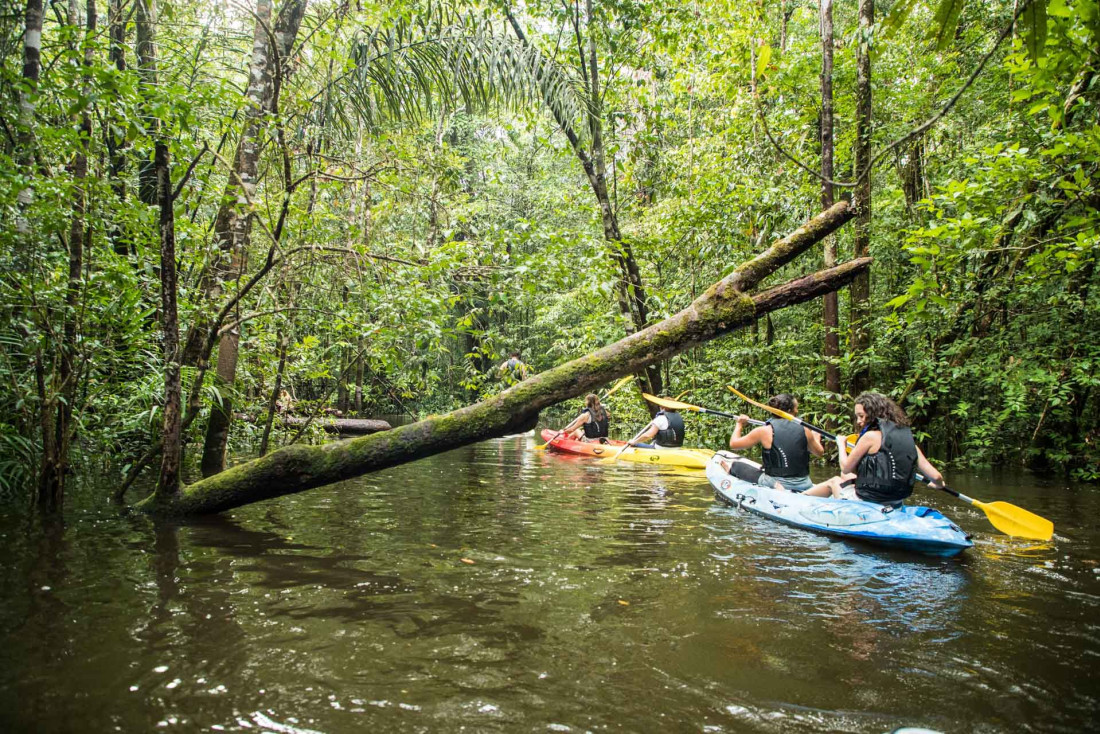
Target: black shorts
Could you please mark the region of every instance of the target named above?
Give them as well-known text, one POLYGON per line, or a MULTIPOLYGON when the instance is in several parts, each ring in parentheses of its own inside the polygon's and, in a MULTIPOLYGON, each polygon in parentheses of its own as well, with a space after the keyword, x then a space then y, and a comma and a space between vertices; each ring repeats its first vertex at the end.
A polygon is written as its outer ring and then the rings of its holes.
POLYGON ((753 463, 739 458, 733 461, 730 467, 729 474, 737 478, 755 485, 764 473, 763 468, 753 463))

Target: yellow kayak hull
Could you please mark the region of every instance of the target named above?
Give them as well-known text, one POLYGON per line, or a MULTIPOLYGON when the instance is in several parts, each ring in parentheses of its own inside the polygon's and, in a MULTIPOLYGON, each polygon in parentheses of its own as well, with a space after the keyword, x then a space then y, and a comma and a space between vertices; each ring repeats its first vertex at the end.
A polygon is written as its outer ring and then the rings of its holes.
POLYGON ((663 466, 676 466, 692 468, 705 468, 714 451, 708 449, 690 448, 657 448, 649 449, 633 447, 624 451, 619 458, 620 461, 663 466))

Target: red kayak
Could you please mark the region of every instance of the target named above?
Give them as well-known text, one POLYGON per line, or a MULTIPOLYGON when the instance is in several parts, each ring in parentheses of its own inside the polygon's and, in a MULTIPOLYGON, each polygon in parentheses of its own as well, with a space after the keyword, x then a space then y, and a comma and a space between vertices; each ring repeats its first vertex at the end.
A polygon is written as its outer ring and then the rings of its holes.
MULTIPOLYGON (((607 443, 577 441, 569 439, 563 435, 547 445, 547 448, 565 453, 601 457, 611 457, 627 442, 609 439, 607 443)), ((541 433, 542 441, 549 442, 558 432, 545 428, 541 433)))

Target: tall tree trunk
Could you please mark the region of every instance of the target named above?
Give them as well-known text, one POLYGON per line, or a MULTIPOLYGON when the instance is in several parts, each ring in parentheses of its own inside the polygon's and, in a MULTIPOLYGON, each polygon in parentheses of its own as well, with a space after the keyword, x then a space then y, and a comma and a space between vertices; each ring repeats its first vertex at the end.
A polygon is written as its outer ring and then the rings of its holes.
MULTIPOLYGON (((871 220, 871 174, 872 104, 870 48, 862 42, 858 45, 857 60, 856 121, 857 126, 854 154, 854 172, 857 182, 853 197, 853 204, 856 211, 853 252, 855 258, 865 257, 869 252, 871 220)), ((850 349, 856 364, 851 375, 851 393, 855 395, 867 389, 870 383, 870 371, 865 361, 870 345, 870 274, 869 269, 854 280, 850 289, 850 349)), ((872 29, 874 22, 873 0, 859 0, 858 12, 861 38, 872 29)))
MULTIPOLYGON (((590 113, 588 117, 592 142, 591 162, 586 171, 600 208, 603 230, 622 275, 621 286, 623 293, 620 303, 625 305, 623 313, 629 333, 640 331, 648 325, 648 310, 647 299, 639 268, 630 243, 622 238, 616 212, 607 188, 606 152, 603 136, 603 106, 595 37, 592 32, 593 14, 591 0, 586 0, 587 30, 587 65, 583 61, 584 49, 577 48, 588 75, 588 87, 590 91, 590 113)), ((649 393, 659 395, 663 392, 663 380, 658 364, 647 365, 642 375, 649 393)), ((654 414, 658 406, 646 402, 646 407, 654 414)))
POLYGON ((789 0, 781 0, 780 5, 780 19, 781 23, 779 47, 781 51, 785 51, 788 38, 788 29, 789 21, 794 10, 790 6, 789 0))
MULTIPOLYGON (((164 357, 164 415, 162 425, 162 461, 155 493, 166 501, 179 495, 181 483, 180 471, 182 450, 182 395, 179 342, 173 188, 171 176, 170 153, 160 122, 153 114, 146 114, 154 140, 154 156, 152 168, 159 219, 162 346, 164 357)), ((156 0, 138 0, 135 14, 138 68, 146 104, 151 102, 156 94, 158 79, 156 39, 156 26, 158 15, 156 0)), ((143 188, 149 185, 143 177, 141 184, 143 188)), ((112 42, 117 28, 112 26, 112 42)), ((146 176, 144 169, 138 175, 146 176)))
POLYGON ((366 347, 365 340, 361 336, 357 341, 357 354, 355 366, 355 387, 353 401, 353 407, 356 417, 362 417, 363 404, 364 354, 366 347))
MULTIPOLYGON (((156 93, 156 74, 155 25, 157 21, 157 11, 156 0, 136 0, 135 20, 136 52, 139 74, 145 98, 145 108, 151 108, 151 99, 156 93)), ((150 206, 157 205, 157 175, 154 163, 146 158, 138 162, 138 196, 141 202, 150 206)), ((159 132, 159 121, 154 114, 146 112, 144 118, 147 130, 155 138, 159 132)))
MULTIPOLYGON (((262 118, 268 112, 276 112, 275 88, 284 73, 308 0, 288 0, 278 15, 273 32, 277 47, 273 48, 269 40, 271 0, 258 0, 248 90, 249 110, 231 174, 215 222, 215 237, 219 250, 218 259, 213 268, 212 281, 206 285, 206 291, 216 298, 224 280, 243 273, 252 227, 252 209, 248 202, 255 200, 261 142, 262 118), (272 68, 278 59, 280 69, 272 68)), ((232 413, 231 393, 235 379, 240 337, 239 329, 235 328, 221 336, 216 379, 221 399, 212 409, 208 422, 201 465, 203 476, 210 476, 224 470, 226 449, 232 413)))
MULTIPOLYGON (((822 208, 827 209, 834 204, 834 193, 831 183, 834 173, 834 126, 832 82, 833 74, 833 9, 832 0, 820 0, 820 22, 822 46, 821 103, 821 172, 823 178, 821 200, 822 208)), ((823 302, 823 316, 825 336, 823 355, 825 359, 825 388, 828 393, 837 394, 841 393, 840 372, 837 362, 840 356, 838 328, 839 324, 838 294, 834 292, 825 295, 823 302)), ((826 268, 834 266, 837 260, 837 242, 835 236, 830 235, 824 239, 824 264, 826 268)))
MULTIPOLYGON (((38 86, 41 69, 41 43, 43 12, 42 0, 27 0, 25 12, 23 86, 20 94, 19 123, 15 156, 17 164, 29 170, 33 168, 34 154, 34 128, 38 86)), ((33 188, 28 186, 19 191, 18 200, 21 207, 29 206, 33 198, 33 188)), ((20 230, 27 227, 26 222, 21 222, 20 230)))
POLYGON ((761 315, 833 291, 870 266, 868 259, 851 261, 830 270, 818 272, 759 293, 751 294, 762 280, 809 249, 852 217, 847 203, 841 201, 710 287, 684 311, 593 353, 538 374, 489 399, 455 411, 381 433, 328 445, 288 447, 198 482, 186 488, 179 497, 168 501, 155 495, 140 503, 144 511, 169 515, 214 513, 270 498, 311 489, 492 437, 531 428, 543 408, 595 389, 604 384, 748 324, 761 315))
MULTIPOLYGON (((115 124, 106 126, 105 135, 109 158, 109 176, 111 188, 119 202, 125 202, 127 194, 126 180, 124 176, 126 160, 125 149, 126 145, 124 134, 115 135, 114 128, 123 126, 119 123, 117 116, 112 116, 115 124)), ((109 0, 108 13, 109 37, 109 61, 120 74, 126 70, 125 50, 126 32, 126 17, 123 6, 123 0, 109 0)), ((136 254, 126 236, 122 227, 116 223, 112 223, 109 235, 114 251, 119 255, 124 256, 136 254)))
MULTIPOLYGON (((578 52, 589 103, 588 121, 592 138, 591 153, 584 147, 569 121, 563 118, 554 106, 547 104, 557 123, 569 141, 590 183, 600 208, 603 232, 621 276, 618 292, 618 302, 628 333, 639 331, 648 325, 647 298, 639 269, 630 244, 622 238, 616 214, 609 195, 606 182, 606 167, 603 140, 598 68, 594 37, 589 33, 587 49, 581 45, 578 37, 578 52)), ((637 375, 650 393, 659 395, 664 391, 659 365, 644 365, 637 375)), ((517 38, 526 46, 530 43, 511 11, 505 8, 505 15, 517 38)), ((587 3, 587 18, 592 18, 591 1, 587 3)), ((647 402, 646 407, 652 412, 657 408, 647 402)))
POLYGON ((289 342, 288 336, 281 327, 277 335, 277 340, 279 352, 279 359, 273 388, 269 402, 268 410, 261 442, 259 453, 261 457, 267 454, 270 436, 281 390, 289 342))
POLYGON ((175 248, 174 209, 169 152, 166 141, 157 140, 154 160, 157 171, 161 254, 160 265, 162 304, 163 345, 165 364, 165 402, 163 428, 163 449, 161 469, 156 491, 164 497, 174 497, 180 491, 180 468, 182 448, 182 395, 177 300, 176 256, 175 248))
POLYGON ((348 376, 352 366, 350 359, 351 359, 350 348, 344 348, 341 360, 341 368, 337 383, 337 409, 340 415, 346 415, 349 409, 348 376))
MULTIPOLYGON (((63 314, 62 334, 56 395, 50 402, 50 409, 57 411, 52 427, 55 436, 48 444, 49 451, 44 450, 38 493, 39 505, 55 511, 62 507, 70 459, 70 446, 73 436, 72 421, 79 377, 77 373, 79 310, 85 247, 89 232, 87 221, 88 146, 92 131, 90 108, 85 107, 78 118, 79 139, 69 170, 73 180, 72 211, 67 241, 68 257, 68 275, 63 314)), ((86 94, 91 82, 93 56, 92 43, 96 30, 97 17, 94 0, 87 0, 87 23, 83 46, 83 64, 82 85, 86 94)), ((68 23, 75 28, 81 24, 79 0, 69 0, 68 23)))

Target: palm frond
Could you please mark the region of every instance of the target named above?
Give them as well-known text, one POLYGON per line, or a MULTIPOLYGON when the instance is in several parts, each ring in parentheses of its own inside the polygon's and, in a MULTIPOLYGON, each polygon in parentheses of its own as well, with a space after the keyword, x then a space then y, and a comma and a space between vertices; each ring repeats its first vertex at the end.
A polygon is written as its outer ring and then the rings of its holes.
POLYGON ((584 97, 571 75, 537 49, 496 31, 489 22, 471 17, 448 18, 438 15, 432 18, 401 22, 361 34, 352 42, 351 69, 339 82, 339 94, 351 104, 347 111, 372 128, 387 119, 422 119, 438 105, 482 110, 496 104, 518 109, 543 102, 562 120, 577 121, 585 111, 584 97))

